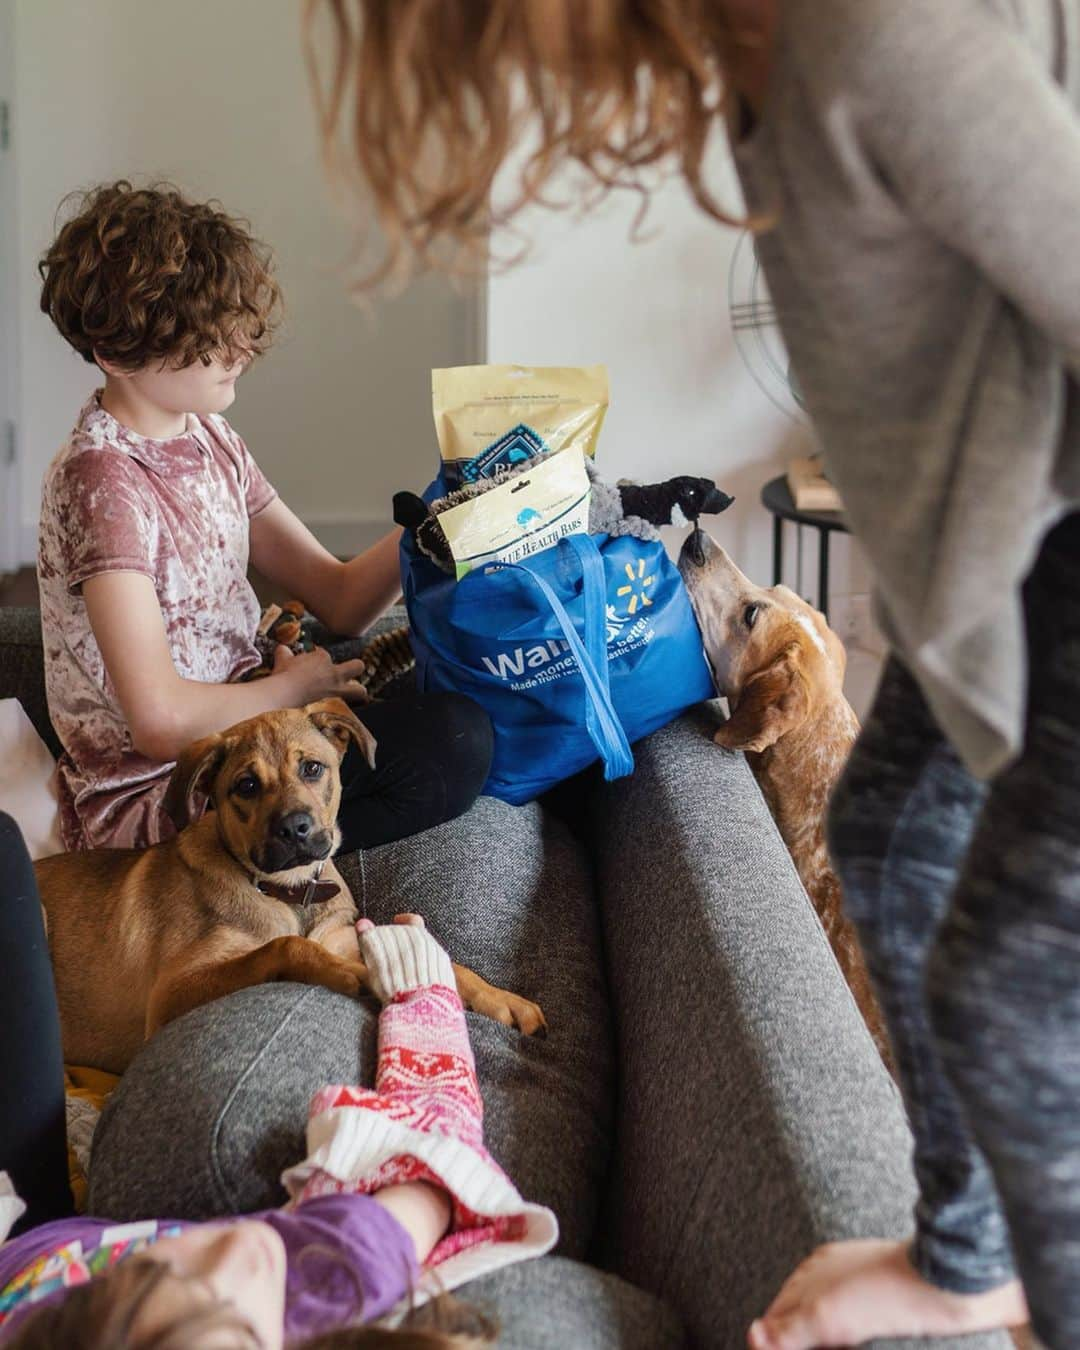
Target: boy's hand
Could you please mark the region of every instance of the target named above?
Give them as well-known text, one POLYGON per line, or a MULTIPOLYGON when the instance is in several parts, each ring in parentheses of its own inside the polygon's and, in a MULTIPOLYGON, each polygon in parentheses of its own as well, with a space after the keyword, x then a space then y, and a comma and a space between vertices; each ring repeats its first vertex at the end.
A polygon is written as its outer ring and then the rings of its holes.
POLYGON ((289 681, 295 707, 329 697, 339 697, 354 703, 368 703, 371 697, 358 677, 365 672, 365 663, 361 658, 335 664, 326 650, 319 648, 297 655, 280 643, 275 649, 272 675, 283 677, 289 681))

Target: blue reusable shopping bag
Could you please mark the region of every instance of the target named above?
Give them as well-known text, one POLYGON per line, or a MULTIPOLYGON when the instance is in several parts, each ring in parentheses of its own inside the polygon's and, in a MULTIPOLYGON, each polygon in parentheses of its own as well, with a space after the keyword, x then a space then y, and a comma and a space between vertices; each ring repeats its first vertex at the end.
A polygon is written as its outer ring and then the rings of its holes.
POLYGON ((403 586, 421 691, 461 691, 481 704, 494 722, 494 760, 484 792, 513 804, 526 802, 601 758, 608 780, 629 774, 634 767, 630 744, 669 722, 686 708, 714 695, 713 683, 688 595, 661 542, 578 534, 515 564, 491 564, 454 581, 421 553, 407 534, 402 545, 403 586))

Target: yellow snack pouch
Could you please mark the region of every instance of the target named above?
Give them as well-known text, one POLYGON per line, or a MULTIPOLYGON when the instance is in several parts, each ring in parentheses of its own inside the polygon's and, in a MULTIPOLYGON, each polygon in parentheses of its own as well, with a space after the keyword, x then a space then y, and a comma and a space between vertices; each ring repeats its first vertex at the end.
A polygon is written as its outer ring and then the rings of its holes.
POLYGON ((443 464, 444 477, 450 491, 483 478, 497 477, 547 453, 577 447, 592 457, 609 402, 607 367, 600 365, 585 367, 535 367, 516 365, 483 365, 432 370, 433 413, 443 464))
POLYGON ((585 467, 583 448, 578 446, 539 458, 535 466, 481 494, 440 513, 437 519, 453 552, 457 579, 483 564, 514 561, 552 546, 569 533, 587 533, 591 490, 585 467))

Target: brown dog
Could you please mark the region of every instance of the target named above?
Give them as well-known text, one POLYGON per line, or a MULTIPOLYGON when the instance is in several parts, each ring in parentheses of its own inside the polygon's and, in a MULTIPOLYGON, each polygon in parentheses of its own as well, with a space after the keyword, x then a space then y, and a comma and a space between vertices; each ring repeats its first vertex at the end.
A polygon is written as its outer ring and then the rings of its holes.
POLYGON ((755 586, 708 535, 699 530, 686 539, 679 563, 702 634, 718 691, 728 698, 731 717, 715 734, 716 744, 745 753, 857 1003, 885 1063, 892 1065, 888 1039, 853 925, 844 913, 839 881, 829 862, 825 833, 827 803, 859 731, 858 719, 843 693, 846 651, 821 614, 783 585, 765 589, 755 586))
MULTIPOLYGON (((164 803, 179 827, 191 818, 198 797, 206 795, 214 807, 172 839, 145 850, 105 849, 54 856, 34 865, 46 915, 61 1021, 64 1057, 70 1062, 122 1073, 144 1040, 165 1023, 202 1004, 251 985, 280 979, 315 984, 355 997, 369 988, 355 930, 358 909, 330 858, 341 841, 336 821, 340 797, 339 763, 351 741, 374 763, 375 740, 342 700, 330 698, 304 708, 263 714, 195 743, 179 758, 164 803)), ((491 986, 465 967, 454 966, 464 1005, 531 1034, 545 1026, 541 1010, 533 1003, 491 986)))

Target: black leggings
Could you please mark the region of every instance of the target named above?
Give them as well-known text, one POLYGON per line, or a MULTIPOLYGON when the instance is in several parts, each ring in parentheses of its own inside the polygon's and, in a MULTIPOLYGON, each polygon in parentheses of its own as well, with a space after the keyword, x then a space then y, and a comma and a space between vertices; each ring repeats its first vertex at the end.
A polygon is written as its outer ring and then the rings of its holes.
POLYGON ((831 805, 830 846, 843 886, 846 909, 858 926, 892 1039, 915 1141, 915 1169, 920 1188, 913 1256, 920 1273, 942 1288, 962 1293, 983 1292, 1021 1273, 1036 1330, 1045 1346, 1073 1350, 1080 1342, 1080 959, 1080 517, 1074 515, 1048 535, 1024 590, 1030 687, 1025 742, 1020 756, 988 784, 974 780, 941 730, 914 679, 895 657, 887 667, 873 707, 831 805))
POLYGON ((27 1204, 27 1212, 15 1227, 15 1233, 73 1212, 73 1201, 68 1180, 63 1069, 59 1020, 49 954, 37 888, 31 862, 17 825, 10 817, 0 812, 0 1082, 3 1096, 0 1111, 0 1169, 8 1172, 19 1195, 27 1204))
POLYGON ((479 795, 489 772, 493 751, 493 730, 487 714, 472 699, 453 693, 414 694, 355 710, 376 739, 375 769, 355 746, 351 746, 342 764, 342 800, 338 818, 343 837, 340 853, 371 848, 419 833, 462 815, 479 795))

